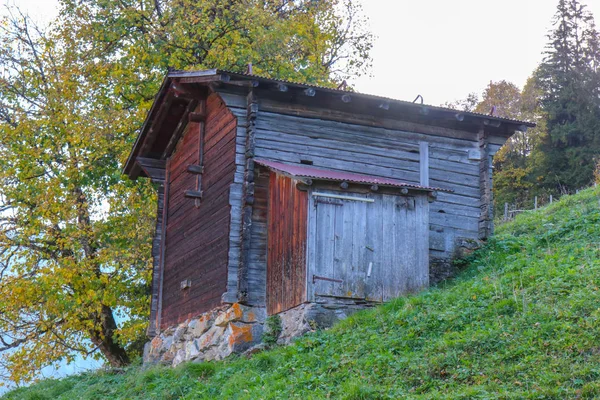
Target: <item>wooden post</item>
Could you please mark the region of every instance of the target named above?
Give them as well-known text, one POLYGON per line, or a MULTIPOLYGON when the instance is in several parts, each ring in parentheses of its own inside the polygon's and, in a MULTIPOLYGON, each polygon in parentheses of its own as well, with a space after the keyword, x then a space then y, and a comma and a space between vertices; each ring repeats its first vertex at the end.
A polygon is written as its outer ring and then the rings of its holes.
POLYGON ((550 196, 549 200, 551 205, 553 202, 553 195, 550 195, 550 196))
MULTIPOLYGON (((255 92, 252 89, 247 96, 247 115, 245 159, 245 169, 243 187, 243 197, 242 218, 240 232, 240 255, 238 267, 237 296, 237 301, 241 303, 246 303, 248 299, 249 284, 248 279, 248 273, 250 262, 250 253, 253 205, 254 205, 255 183, 254 168, 256 121, 258 110, 258 104, 255 92)), ((287 91, 287 85, 280 84, 280 90, 284 85, 286 89, 281 91, 287 91)))
POLYGON ((508 221, 508 203, 505 203, 504 208, 504 221, 508 221))
POLYGON ((536 195, 534 198, 534 209, 537 210, 538 206, 538 198, 536 195))
POLYGON ((489 145, 489 135, 482 125, 478 133, 478 141, 480 154, 479 171, 480 175, 479 179, 480 189, 480 210, 478 239, 486 239, 493 234, 493 203, 492 180, 492 166, 489 145))
POLYGON ((429 146, 428 142, 421 141, 419 142, 420 152, 419 151, 420 157, 420 186, 429 186, 429 146))

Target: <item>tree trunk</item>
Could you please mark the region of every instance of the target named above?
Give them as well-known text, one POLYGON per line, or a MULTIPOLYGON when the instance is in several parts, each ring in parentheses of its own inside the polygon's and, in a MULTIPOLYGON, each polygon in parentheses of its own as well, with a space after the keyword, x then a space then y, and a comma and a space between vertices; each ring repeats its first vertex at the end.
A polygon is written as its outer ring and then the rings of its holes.
POLYGON ((90 332, 91 341, 102 353, 106 358, 112 367, 122 367, 130 364, 130 359, 125 349, 114 340, 114 332, 117 327, 111 308, 103 304, 100 316, 100 326, 96 329, 90 332))

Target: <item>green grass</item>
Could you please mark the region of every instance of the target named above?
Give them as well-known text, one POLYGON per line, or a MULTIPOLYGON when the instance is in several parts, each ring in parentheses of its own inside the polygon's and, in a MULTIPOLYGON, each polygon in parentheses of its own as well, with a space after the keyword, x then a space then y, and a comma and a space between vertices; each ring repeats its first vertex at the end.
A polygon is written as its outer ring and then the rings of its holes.
POLYGON ((391 398, 428 399, 552 399, 600 397, 600 190, 589 189, 538 211, 525 214, 497 229, 497 234, 485 247, 466 260, 464 272, 453 281, 411 297, 401 298, 375 309, 356 314, 329 330, 309 335, 293 345, 258 354, 251 359, 233 358, 223 362, 184 365, 174 369, 161 367, 145 370, 134 366, 124 373, 96 372, 38 384, 8 393, 5 399, 152 399, 187 398, 262 399, 298 398, 383 399, 391 398))

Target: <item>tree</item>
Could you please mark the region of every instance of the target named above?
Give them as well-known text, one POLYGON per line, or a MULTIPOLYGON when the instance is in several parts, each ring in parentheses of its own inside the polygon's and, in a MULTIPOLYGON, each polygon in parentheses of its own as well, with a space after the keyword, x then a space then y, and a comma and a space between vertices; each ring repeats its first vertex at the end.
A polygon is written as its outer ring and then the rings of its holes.
POLYGON ((519 207, 529 203, 533 196, 539 194, 533 168, 535 157, 531 157, 545 133, 545 126, 540 107, 540 99, 541 93, 534 75, 528 81, 522 90, 512 83, 506 81, 490 82, 480 97, 475 93, 471 94, 467 99, 447 104, 453 108, 487 114, 491 114, 500 117, 532 121, 537 122, 538 126, 525 132, 515 132, 502 148, 494 156, 494 200, 497 207, 509 203, 519 207))
POLYGON ((258 1, 122 0, 114 3, 101 0, 63 0, 59 20, 44 30, 34 26, 29 18, 13 9, 0 25, 0 64, 3 68, 0 85, 0 349, 11 380, 18 382, 32 379, 41 367, 82 354, 103 358, 113 366, 128 365, 143 340, 149 306, 150 247, 155 214, 155 189, 146 181, 129 182, 119 171, 167 68, 224 68, 242 72, 250 61, 258 74, 331 85, 336 81, 367 70, 372 36, 364 30, 359 8, 351 1, 258 1))
POLYGON ((578 0, 560 0, 554 19, 554 30, 548 35, 549 41, 545 58, 537 73, 538 84, 542 90, 541 106, 546 116, 548 133, 541 145, 542 154, 539 159, 539 170, 540 184, 551 190, 573 191, 589 184, 593 181, 595 159, 600 152, 600 35, 596 29, 592 16, 578 0))

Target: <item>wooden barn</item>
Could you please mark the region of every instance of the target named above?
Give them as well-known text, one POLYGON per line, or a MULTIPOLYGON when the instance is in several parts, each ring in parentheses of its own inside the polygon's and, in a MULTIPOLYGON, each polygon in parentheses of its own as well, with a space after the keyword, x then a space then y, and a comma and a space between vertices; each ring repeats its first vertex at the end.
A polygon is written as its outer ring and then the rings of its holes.
POLYGON ((193 317, 228 304, 240 304, 246 307, 266 308, 267 314, 278 314, 307 303, 348 302, 363 304, 382 301, 423 288, 446 273, 452 259, 465 244, 488 237, 493 231, 491 157, 515 131, 528 129, 529 123, 314 86, 216 70, 168 73, 123 170, 131 178, 148 177, 158 184, 158 216, 153 246, 154 266, 149 336, 154 336, 193 317))

